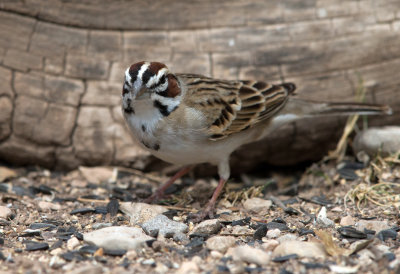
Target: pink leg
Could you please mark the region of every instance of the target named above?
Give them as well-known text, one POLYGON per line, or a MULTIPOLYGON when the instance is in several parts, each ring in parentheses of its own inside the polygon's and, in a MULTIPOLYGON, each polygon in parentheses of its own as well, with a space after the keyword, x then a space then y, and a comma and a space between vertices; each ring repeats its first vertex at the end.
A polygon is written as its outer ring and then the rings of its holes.
POLYGON ((211 199, 210 200, 207 204, 204 210, 201 211, 194 216, 195 217, 193 221, 195 222, 199 222, 203 220, 206 216, 210 216, 208 217, 213 218, 214 210, 217 199, 219 196, 225 184, 226 180, 221 178, 220 179, 218 185, 213 194, 211 199))
POLYGON ((185 175, 186 174, 191 170, 192 166, 186 166, 181 169, 163 185, 158 189, 157 189, 155 193, 154 193, 148 198, 143 202, 147 203, 151 203, 158 200, 164 196, 165 194, 165 190, 170 186, 178 179, 185 175))

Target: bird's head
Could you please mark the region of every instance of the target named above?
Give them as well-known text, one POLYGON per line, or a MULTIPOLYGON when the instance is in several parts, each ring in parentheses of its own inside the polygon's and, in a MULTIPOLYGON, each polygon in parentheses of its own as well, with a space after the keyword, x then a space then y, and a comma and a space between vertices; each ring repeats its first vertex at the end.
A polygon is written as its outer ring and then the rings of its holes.
POLYGON ((123 98, 126 94, 130 94, 132 100, 148 99, 155 96, 159 96, 167 98, 174 98, 180 94, 181 90, 179 82, 176 76, 170 72, 165 64, 157 62, 137 62, 125 70, 125 79, 122 94, 123 98))

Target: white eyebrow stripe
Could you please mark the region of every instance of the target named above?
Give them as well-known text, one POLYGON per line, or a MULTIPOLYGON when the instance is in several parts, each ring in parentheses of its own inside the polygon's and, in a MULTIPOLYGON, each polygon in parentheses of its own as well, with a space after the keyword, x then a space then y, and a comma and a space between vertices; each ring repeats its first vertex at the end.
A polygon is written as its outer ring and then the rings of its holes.
POLYGON ((160 69, 156 75, 152 76, 146 84, 147 88, 149 88, 155 84, 155 83, 159 82, 160 78, 164 75, 167 75, 168 70, 167 68, 163 68, 161 69, 160 69))
POLYGON ((149 62, 145 62, 141 67, 139 71, 138 72, 137 78, 133 85, 135 90, 138 92, 141 89, 142 85, 142 77, 143 73, 147 70, 150 65, 150 63, 149 62))
POLYGON ((125 72, 125 82, 130 83, 131 79, 131 77, 129 73, 129 69, 131 68, 127 68, 125 72))

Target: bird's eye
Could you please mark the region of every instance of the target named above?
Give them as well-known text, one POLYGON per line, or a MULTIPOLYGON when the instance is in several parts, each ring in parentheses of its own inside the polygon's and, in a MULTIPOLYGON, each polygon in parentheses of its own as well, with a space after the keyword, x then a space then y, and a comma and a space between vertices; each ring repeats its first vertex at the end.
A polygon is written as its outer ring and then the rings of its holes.
POLYGON ((164 75, 163 75, 160 80, 159 83, 160 84, 164 84, 166 80, 166 76, 164 75))

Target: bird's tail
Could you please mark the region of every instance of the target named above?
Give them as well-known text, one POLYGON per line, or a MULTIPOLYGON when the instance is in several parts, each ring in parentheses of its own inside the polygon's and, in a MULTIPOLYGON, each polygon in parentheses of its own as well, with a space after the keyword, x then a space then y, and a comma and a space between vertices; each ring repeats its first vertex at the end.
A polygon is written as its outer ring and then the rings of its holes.
POLYGON ((356 114, 363 115, 392 115, 392 110, 389 106, 385 105, 374 104, 364 103, 342 103, 334 102, 332 103, 323 103, 325 106, 318 110, 318 114, 347 115, 356 114))
POLYGON ((331 102, 322 102, 305 100, 294 97, 289 99, 287 111, 293 113, 300 114, 299 116, 333 115, 350 115, 354 114, 365 115, 392 115, 392 110, 389 106, 385 105, 365 103, 331 102))

